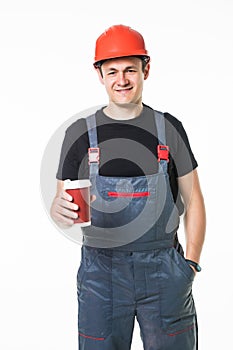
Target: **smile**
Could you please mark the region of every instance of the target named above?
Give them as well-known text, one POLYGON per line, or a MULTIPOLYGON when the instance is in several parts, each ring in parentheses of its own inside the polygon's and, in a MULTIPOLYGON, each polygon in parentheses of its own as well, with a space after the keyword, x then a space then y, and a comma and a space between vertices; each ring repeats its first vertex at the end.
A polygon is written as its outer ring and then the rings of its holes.
POLYGON ((114 91, 119 92, 127 92, 132 90, 134 88, 132 87, 128 88, 122 89, 117 89, 114 91))

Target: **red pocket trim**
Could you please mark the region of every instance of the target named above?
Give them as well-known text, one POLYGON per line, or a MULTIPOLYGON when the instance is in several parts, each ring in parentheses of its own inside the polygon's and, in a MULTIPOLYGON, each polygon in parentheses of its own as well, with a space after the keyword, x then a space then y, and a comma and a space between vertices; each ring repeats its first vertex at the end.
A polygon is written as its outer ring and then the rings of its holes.
POLYGON ((150 196, 150 192, 146 191, 148 192, 130 192, 132 193, 128 192, 108 192, 108 196, 111 197, 146 197, 150 196))
POLYGON ((105 340, 105 338, 101 337, 98 338, 98 337, 89 336, 81 333, 79 331, 79 335, 85 338, 94 340, 101 341, 105 340))

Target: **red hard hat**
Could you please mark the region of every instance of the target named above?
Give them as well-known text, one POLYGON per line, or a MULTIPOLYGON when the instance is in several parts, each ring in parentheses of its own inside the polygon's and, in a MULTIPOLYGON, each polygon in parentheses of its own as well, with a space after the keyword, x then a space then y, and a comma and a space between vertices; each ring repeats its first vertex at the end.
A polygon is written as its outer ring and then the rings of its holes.
POLYGON ((94 62, 94 66, 97 67, 99 62, 108 59, 120 57, 131 56, 142 56, 149 63, 150 57, 146 54, 148 53, 145 47, 145 43, 143 38, 141 34, 128 26, 122 25, 114 25, 107 29, 104 33, 100 35, 96 41, 95 54, 94 62))

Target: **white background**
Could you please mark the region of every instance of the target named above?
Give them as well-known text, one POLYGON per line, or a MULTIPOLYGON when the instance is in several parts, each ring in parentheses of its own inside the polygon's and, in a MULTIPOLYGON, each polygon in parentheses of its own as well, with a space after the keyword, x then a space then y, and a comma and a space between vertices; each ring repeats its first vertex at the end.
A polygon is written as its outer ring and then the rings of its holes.
MULTIPOLYGON (((93 106, 105 103, 108 98, 92 67, 95 40, 105 29, 114 24, 128 24, 143 34, 152 59, 150 77, 145 83, 144 102, 161 111, 167 111, 181 119, 188 134, 193 151, 199 163, 199 174, 206 204, 208 221, 206 240, 201 260, 203 271, 196 277, 193 290, 199 317, 199 350, 229 349, 232 345, 232 305, 233 285, 231 281, 232 271, 232 175, 231 128, 229 124, 232 116, 233 48, 233 2, 229 0, 208 0, 118 1, 114 2, 102 0, 94 1, 28 0, 14 1, 8 0, 0 4, 0 47, 1 183, 1 198, 0 293, 0 315, 1 329, 0 348, 6 350, 65 350, 77 349, 77 327, 76 274, 80 257, 80 246, 65 237, 54 227, 45 211, 40 192, 40 168, 45 148, 54 132, 63 122, 79 112, 93 106)), ((142 349, 138 328, 136 326, 132 349, 142 349)))

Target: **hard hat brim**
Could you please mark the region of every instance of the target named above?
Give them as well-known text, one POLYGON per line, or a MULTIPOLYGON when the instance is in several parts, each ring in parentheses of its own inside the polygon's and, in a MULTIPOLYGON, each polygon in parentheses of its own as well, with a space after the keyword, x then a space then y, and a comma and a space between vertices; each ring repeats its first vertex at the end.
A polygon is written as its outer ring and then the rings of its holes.
POLYGON ((132 57, 136 57, 146 62, 147 64, 150 60, 150 56, 143 54, 133 54, 128 55, 114 55, 112 58, 112 56, 105 58, 101 60, 98 60, 93 63, 93 65, 95 68, 99 68, 105 61, 110 60, 111 60, 119 58, 132 57))

